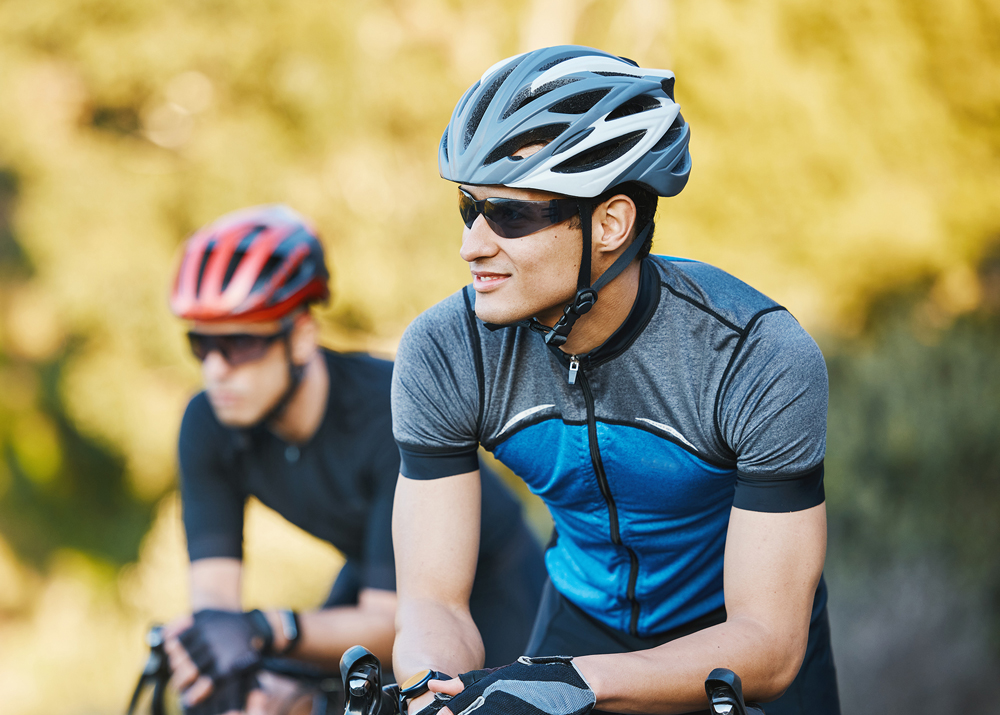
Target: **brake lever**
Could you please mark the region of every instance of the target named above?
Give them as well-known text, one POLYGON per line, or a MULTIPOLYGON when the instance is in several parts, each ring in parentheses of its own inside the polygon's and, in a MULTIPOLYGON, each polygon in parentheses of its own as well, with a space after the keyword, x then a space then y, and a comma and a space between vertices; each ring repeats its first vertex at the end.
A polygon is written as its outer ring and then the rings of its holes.
POLYGON ((733 671, 723 668, 717 668, 711 672, 705 682, 705 687, 711 706, 712 715, 764 715, 764 711, 755 705, 747 706, 744 700, 741 679, 733 671))
POLYGON ((146 641, 150 648, 150 651, 127 710, 128 715, 133 715, 143 691, 149 683, 153 683, 153 696, 151 704, 151 715, 164 715, 164 689, 170 675, 169 664, 164 647, 163 626, 153 626, 147 634, 146 641))
POLYGON ((340 671, 344 683, 345 703, 345 715, 399 715, 398 690, 394 685, 382 687, 381 663, 376 656, 361 646, 353 646, 344 653, 340 662, 340 671))

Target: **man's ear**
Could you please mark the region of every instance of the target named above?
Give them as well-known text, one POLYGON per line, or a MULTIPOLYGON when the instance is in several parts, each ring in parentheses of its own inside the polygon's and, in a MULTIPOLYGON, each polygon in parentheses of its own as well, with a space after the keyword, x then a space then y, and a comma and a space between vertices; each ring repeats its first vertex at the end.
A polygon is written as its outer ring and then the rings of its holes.
POLYGON ((627 246, 634 229, 637 213, 635 205, 631 198, 624 194, 617 194, 598 206, 595 210, 593 218, 593 236, 592 240, 595 250, 603 254, 614 253, 627 246))
POLYGON ((294 319, 294 326, 290 334, 292 358, 293 362, 298 365, 304 365, 310 361, 316 352, 319 332, 318 325, 308 308, 294 319))

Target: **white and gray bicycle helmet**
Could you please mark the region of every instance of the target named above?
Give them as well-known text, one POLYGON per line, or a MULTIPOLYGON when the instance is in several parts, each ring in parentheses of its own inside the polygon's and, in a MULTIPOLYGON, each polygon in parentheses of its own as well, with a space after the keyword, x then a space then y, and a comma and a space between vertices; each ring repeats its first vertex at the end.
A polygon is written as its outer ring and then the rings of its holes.
POLYGON ((442 178, 464 184, 495 185, 548 191, 579 199, 584 246, 576 298, 566 307, 563 317, 552 329, 530 320, 531 327, 545 334, 547 342, 556 346, 564 343, 576 318, 590 310, 597 298, 597 291, 623 270, 636 257, 653 225, 648 223, 629 248, 596 282, 590 286, 591 218, 593 198, 630 181, 664 198, 678 194, 688 181, 691 164, 689 149, 690 132, 673 97, 674 75, 671 71, 640 68, 635 62, 592 48, 568 45, 540 49, 509 58, 493 66, 460 98, 439 146, 439 168, 442 178), (546 146, 524 159, 512 155, 521 148, 541 142, 546 146))

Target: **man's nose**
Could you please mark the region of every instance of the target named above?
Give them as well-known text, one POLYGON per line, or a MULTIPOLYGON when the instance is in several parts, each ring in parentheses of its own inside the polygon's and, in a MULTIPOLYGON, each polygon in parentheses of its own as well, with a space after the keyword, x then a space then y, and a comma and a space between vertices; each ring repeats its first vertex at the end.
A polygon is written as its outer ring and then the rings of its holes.
POLYGON ((472 227, 464 229, 460 254, 465 261, 470 263, 478 259, 495 256, 499 249, 499 238, 492 230, 482 214, 476 217, 472 227))
POLYGON ((202 368, 203 376, 206 382, 216 381, 224 377, 228 372, 230 367, 218 349, 210 351, 202 363, 202 368))

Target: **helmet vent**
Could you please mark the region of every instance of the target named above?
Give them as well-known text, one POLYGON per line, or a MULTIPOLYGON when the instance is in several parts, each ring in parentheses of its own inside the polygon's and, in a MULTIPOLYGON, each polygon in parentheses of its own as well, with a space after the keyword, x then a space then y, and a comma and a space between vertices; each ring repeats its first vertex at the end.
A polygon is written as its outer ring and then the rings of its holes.
POLYGON ((448 129, 446 128, 442 137, 440 146, 443 153, 446 161, 448 160, 448 151, 447 147, 448 137, 448 129))
POLYGON ((580 78, 560 78, 541 86, 532 93, 530 85, 522 87, 510 102, 501 119, 506 119, 519 110, 531 102, 541 97, 558 88, 577 81, 580 78))
POLYGON ((685 122, 682 116, 678 113, 670 127, 651 149, 651 153, 661 151, 667 148, 677 141, 682 135, 685 122))
POLYGON ((584 140, 594 131, 594 127, 590 127, 579 133, 574 136, 561 143, 562 144, 553 151, 553 156, 564 153, 584 140))
POLYGON ((215 242, 213 241, 206 245, 202 254, 196 280, 196 287, 195 294, 199 295, 202 287, 204 274, 209 260, 215 247, 215 242))
POLYGON ((684 151, 681 158, 674 167, 671 168, 671 173, 677 176, 685 176, 690 172, 691 164, 691 156, 689 151, 684 151))
POLYGON ((602 99, 610 92, 610 89, 600 89, 586 92, 579 93, 557 103, 549 108, 548 112, 566 114, 583 114, 589 111, 602 99))
POLYGON ((276 270, 282 263, 283 257, 278 255, 271 255, 267 260, 258 274, 250 293, 252 295, 258 292, 271 278, 276 270))
POLYGON ((266 227, 261 225, 253 227, 239 242, 234 250, 226 269, 221 286, 221 290, 225 290, 228 286, 236 270, 244 258, 246 253, 250 248, 254 240, 266 227))
POLYGON ((277 299, 282 299, 288 294, 292 293, 300 288, 303 283, 305 265, 300 262, 285 279, 282 287, 276 296, 277 299))
POLYGON ((557 59, 551 61, 543 65, 538 68, 538 72, 540 73, 544 72, 561 63, 570 59, 574 58, 570 56, 564 56, 557 59))
POLYGON ((570 124, 558 123, 534 128, 508 140, 492 151, 484 160, 483 165, 487 166, 507 157, 511 157, 517 151, 526 146, 537 143, 548 143, 558 137, 568 128, 570 124))
POLYGON ((595 74, 606 77, 628 77, 637 79, 641 79, 641 75, 636 74, 619 72, 603 71, 593 72, 595 74))
POLYGON ((568 174, 584 172, 604 166, 614 161, 624 155, 636 145, 646 133, 646 130, 640 130, 601 144, 592 148, 573 157, 553 168, 552 172, 568 174))
POLYGON ((468 148, 471 141, 477 130, 484 115, 500 86, 517 65, 515 64, 500 72, 497 75, 482 94, 472 113, 468 122, 466 123, 464 141, 464 148, 468 148))
POLYGON ((661 79, 661 86, 665 94, 674 102, 674 91, 675 79, 676 78, 672 77, 661 79))
POLYGON ((246 242, 245 237, 238 248, 236 249, 231 257, 222 281, 221 288, 224 291, 228 286, 237 268, 242 261, 245 255, 245 248, 243 244, 246 242))
POLYGON ((652 97, 647 95, 639 95, 628 100, 610 112, 606 118, 608 121, 625 117, 658 108, 662 106, 659 101, 652 97))

